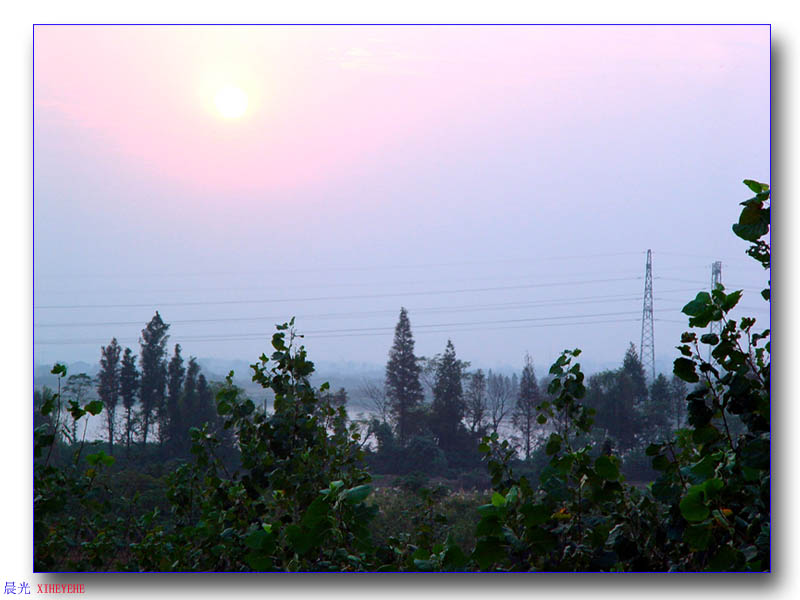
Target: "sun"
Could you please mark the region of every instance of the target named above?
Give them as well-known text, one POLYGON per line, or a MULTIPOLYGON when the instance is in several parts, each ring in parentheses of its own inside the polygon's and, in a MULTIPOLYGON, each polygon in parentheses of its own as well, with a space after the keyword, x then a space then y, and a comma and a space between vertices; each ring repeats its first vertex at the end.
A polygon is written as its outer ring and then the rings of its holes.
POLYGON ((219 113, 223 118, 230 119, 236 119, 242 117, 248 109, 248 96, 241 88, 230 85, 226 85, 218 90, 214 98, 214 102, 219 113))

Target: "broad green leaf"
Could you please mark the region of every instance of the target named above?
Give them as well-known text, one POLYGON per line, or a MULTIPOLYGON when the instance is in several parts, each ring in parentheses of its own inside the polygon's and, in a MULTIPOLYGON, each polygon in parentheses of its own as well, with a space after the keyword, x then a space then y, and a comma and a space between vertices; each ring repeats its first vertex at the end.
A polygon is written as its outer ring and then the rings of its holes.
POLYGON ((725 312, 732 310, 738 303, 740 299, 742 294, 742 290, 738 290, 726 295, 725 299, 722 304, 722 307, 725 312))
POLYGON ((719 548, 708 564, 707 571, 729 571, 736 570, 736 563, 738 551, 727 544, 719 548))
POLYGON ((680 357, 674 360, 674 364, 673 371, 676 376, 685 381, 691 383, 699 382, 699 376, 696 371, 696 367, 695 362, 685 357, 680 357))
POLYGON ((520 508, 520 512, 524 515, 526 528, 542 524, 549 520, 552 513, 552 510, 541 504, 534 505, 530 504, 525 504, 520 508))
POLYGON ((722 479, 718 478, 714 478, 706 481, 702 484, 705 495, 707 499, 711 499, 717 495, 724 487, 724 483, 722 479))
POLYGON ((457 544, 449 544, 442 560, 442 567, 446 570, 459 570, 463 569, 467 562, 468 558, 457 544))
POLYGON ((556 454, 560 450, 562 441, 561 437, 557 433, 552 433, 546 445, 545 451, 547 455, 551 455, 556 454))
POLYGON ((51 371, 51 374, 58 375, 62 377, 66 376, 67 372, 67 367, 60 363, 55 363, 51 371))
POLYGON ((363 501, 368 497, 372 490, 372 486, 367 484, 348 489, 345 493, 344 497, 345 501, 351 504, 357 504, 363 501))
POLYGON ((436 566, 434 562, 428 559, 417 559, 416 557, 413 561, 416 571, 422 571, 427 572, 435 570, 436 566))
POLYGON ((619 479, 619 470, 617 465, 612 458, 601 454, 595 461, 595 469, 599 477, 608 480, 615 480, 619 479))
POLYGON ((710 524, 689 525, 684 532, 683 538, 689 545, 692 550, 699 551, 706 550, 712 537, 711 526, 710 524))
POLYGON ((286 527, 286 534, 290 547, 299 554, 302 555, 309 551, 313 546, 315 542, 320 542, 322 541, 303 529, 297 525, 293 524, 286 527))
POLYGON ((707 334, 703 334, 700 338, 700 342, 704 344, 713 345, 717 345, 719 342, 719 336, 715 333, 711 333, 707 334))
POLYGON ((489 570, 494 564, 503 561, 506 557, 506 552, 500 540, 491 538, 489 539, 483 539, 478 541, 472 555, 478 564, 479 568, 483 571, 489 570))
POLYGON ((103 407, 103 403, 99 400, 95 400, 90 402, 84 406, 85 411, 93 415, 97 415, 102 411, 103 407))
POLYGON ((771 187, 767 184, 761 183, 750 179, 746 179, 742 181, 750 190, 757 194, 768 191, 771 187))
POLYGON ((245 556, 245 560, 250 567, 255 571, 269 571, 273 570, 273 563, 270 557, 261 555, 255 552, 251 552, 245 556))
POLYGON ((46 399, 41 408, 40 413, 43 415, 47 415, 51 413, 55 407, 55 396, 51 396, 46 399))
POLYGON ((697 485, 689 488, 686 496, 681 501, 679 505, 682 514, 687 521, 692 522, 698 522, 702 521, 708 517, 710 513, 709 509, 706 505, 704 499, 703 489, 702 485, 697 485))
POLYGON ((711 303, 711 295, 707 292, 699 292, 695 299, 685 305, 682 310, 683 313, 689 316, 697 316, 703 313, 708 308, 711 303))

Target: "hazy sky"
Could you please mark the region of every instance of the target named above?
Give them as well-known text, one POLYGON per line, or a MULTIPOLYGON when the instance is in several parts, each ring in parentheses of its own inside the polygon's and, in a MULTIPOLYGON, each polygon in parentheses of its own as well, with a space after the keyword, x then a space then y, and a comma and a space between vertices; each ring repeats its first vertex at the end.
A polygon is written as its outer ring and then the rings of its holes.
POLYGON ((295 315, 312 359, 385 363, 400 307, 408 308, 418 354, 440 353, 450 337, 460 357, 478 366, 520 365, 529 351, 541 375, 563 348, 581 347, 589 363, 620 362, 629 342, 640 343, 645 250, 653 249, 656 359, 670 360, 686 322, 679 308, 710 283, 712 261, 722 260, 725 286, 745 289, 742 308, 768 326, 768 305, 757 296, 767 279, 730 230, 748 193, 741 179, 770 180, 770 34, 767 26, 253 27, 37 26, 34 41, 34 350, 36 363, 99 359, 100 347, 115 337, 138 353, 138 334, 157 309, 170 325, 170 344, 181 343, 184 356, 255 359, 267 346, 275 324, 295 315), (248 101, 243 115, 225 119, 215 101, 222 89, 234 89, 248 101))

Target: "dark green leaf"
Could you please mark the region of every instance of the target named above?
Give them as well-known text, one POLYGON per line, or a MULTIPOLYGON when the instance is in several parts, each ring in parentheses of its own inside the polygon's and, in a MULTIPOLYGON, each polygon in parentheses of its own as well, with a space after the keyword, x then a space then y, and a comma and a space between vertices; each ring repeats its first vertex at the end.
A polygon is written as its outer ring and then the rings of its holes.
POLYGON ((66 366, 60 363, 55 363, 51 371, 51 374, 58 375, 62 377, 66 376, 67 372, 66 366))
POLYGON ((725 299, 722 304, 722 307, 725 312, 732 310, 740 300, 742 294, 742 290, 738 290, 726 295, 725 299))
POLYGON ((676 359, 675 358, 673 370, 674 374, 681 379, 690 383, 699 382, 699 377, 696 371, 696 365, 691 359, 680 357, 676 359))
POLYGON ((472 555, 475 560, 482 571, 486 571, 496 563, 503 561, 506 556, 506 552, 502 544, 499 540, 490 538, 491 539, 483 539, 478 541, 472 555))
POLYGON ((707 334, 703 334, 700 338, 700 342, 704 344, 713 345, 717 345, 719 342, 719 336, 715 333, 711 333, 707 334))
POLYGON ((682 312, 689 316, 697 316, 703 313, 708 308, 711 303, 711 297, 708 292, 699 292, 694 300, 688 303, 683 307, 682 312))
POLYGON ((245 556, 245 560, 250 567, 255 571, 269 571, 273 570, 273 563, 270 557, 261 555, 255 552, 251 552, 245 556))
POLYGON ((701 484, 689 488, 686 496, 681 501, 679 506, 682 514, 687 521, 692 522, 697 522, 702 521, 708 517, 710 513, 709 509, 706 505, 704 499, 704 489, 701 484))
POLYGON ((698 525, 690 525, 684 532, 683 538, 689 545, 692 550, 699 551, 706 550, 712 537, 711 524, 700 524, 698 525))
POLYGON ((359 486, 347 490, 344 495, 345 501, 351 504, 357 504, 364 501, 368 497, 372 490, 372 486, 367 484, 359 486))
POLYGON ((547 455, 551 455, 556 454, 560 450, 562 441, 561 437, 557 433, 552 433, 546 445, 545 451, 547 455))
POLYGON ((543 524, 550 519, 553 511, 541 504, 534 505, 530 504, 525 504, 520 508, 520 512, 525 516, 525 526, 530 527, 543 524))
POLYGON ((461 570, 466 564, 468 560, 467 557, 459 546, 455 544, 449 544, 445 553, 442 562, 442 567, 446 570, 461 570))
POLYGON ((612 458, 601 454, 595 461, 595 469, 599 477, 608 480, 615 480, 619 479, 619 471, 618 466, 612 458))
POLYGON ((761 183, 754 180, 746 179, 742 181, 750 190, 757 194, 764 192, 770 189, 768 184, 761 183))
POLYGON ((93 415, 97 415, 102 411, 103 407, 103 403, 99 400, 95 400, 90 402, 84 406, 85 411, 93 415))

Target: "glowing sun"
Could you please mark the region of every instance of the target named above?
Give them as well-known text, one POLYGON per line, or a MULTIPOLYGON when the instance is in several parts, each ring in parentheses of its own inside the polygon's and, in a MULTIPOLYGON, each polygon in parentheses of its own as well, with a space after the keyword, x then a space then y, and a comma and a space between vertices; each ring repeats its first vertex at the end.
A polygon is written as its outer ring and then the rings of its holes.
POLYGON ((223 117, 227 119, 235 119, 244 115, 248 107, 248 96, 242 89, 237 87, 228 85, 218 90, 214 98, 214 102, 219 113, 223 117))

